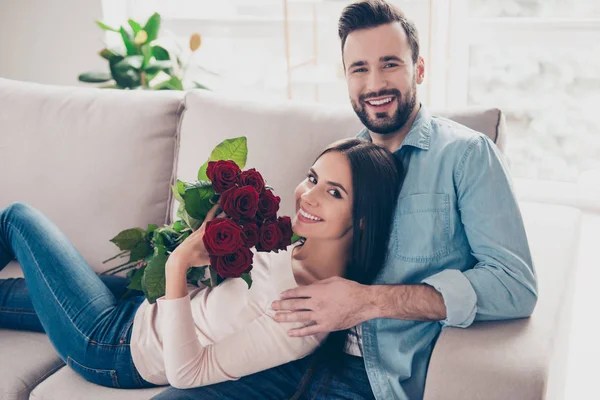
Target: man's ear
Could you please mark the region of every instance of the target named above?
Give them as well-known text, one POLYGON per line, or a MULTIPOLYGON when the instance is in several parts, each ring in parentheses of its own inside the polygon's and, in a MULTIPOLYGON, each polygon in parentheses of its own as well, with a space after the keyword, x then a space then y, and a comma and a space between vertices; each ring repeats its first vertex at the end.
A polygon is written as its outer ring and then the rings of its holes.
POLYGON ((420 85, 421 84, 423 83, 425 75, 425 66, 423 57, 419 56, 419 57, 415 65, 415 67, 416 83, 420 85))

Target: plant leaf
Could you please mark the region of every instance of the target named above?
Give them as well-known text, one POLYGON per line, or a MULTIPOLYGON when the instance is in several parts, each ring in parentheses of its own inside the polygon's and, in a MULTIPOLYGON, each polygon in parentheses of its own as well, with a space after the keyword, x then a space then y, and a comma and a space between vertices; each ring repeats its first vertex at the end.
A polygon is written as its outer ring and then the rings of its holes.
POLYGON ((132 19, 129 19, 128 22, 133 31, 134 35, 138 33, 142 28, 140 24, 132 19))
POLYGON ((91 83, 104 83, 110 81, 112 78, 110 74, 105 72, 86 72, 88 73, 83 73, 79 75, 78 79, 82 82, 91 83))
POLYGON ((139 243, 144 240, 146 232, 140 228, 132 228, 120 232, 117 236, 110 240, 112 242, 119 247, 120 250, 131 250, 139 243))
POLYGON ((153 232, 157 229, 158 229, 158 225, 154 224, 148 224, 147 233, 148 235, 152 235, 153 232))
POLYGON ((195 81, 193 83, 195 87, 195 88, 199 89, 208 90, 210 91, 211 89, 206 86, 195 81))
POLYGON ((170 69, 172 66, 172 64, 170 60, 161 60, 157 61, 155 60, 153 61, 149 61, 149 62, 146 67, 145 70, 150 73, 157 73, 158 71, 162 71, 170 69))
MULTIPOLYGON (((172 185, 171 187, 174 197, 179 203, 183 203, 183 198, 182 198, 180 193, 179 192, 177 185, 172 185)), ((181 181, 176 181, 179 182, 181 181)), ((185 191, 184 192, 185 194, 185 191)))
POLYGON ((211 181, 200 181, 193 184, 186 183, 185 192, 183 196, 185 206, 185 210, 188 214, 190 216, 198 220, 204 220, 207 214, 213 205, 210 201, 215 194, 211 181))
POLYGON ((250 273, 243 273, 241 276, 242 279, 247 283, 248 287, 248 289, 250 289, 252 285, 252 279, 250 273))
POLYGON ((198 180, 208 180, 206 173, 206 169, 209 161, 230 160, 234 161, 242 170, 245 167, 247 159, 248 150, 247 145, 247 138, 244 136, 225 140, 216 146, 211 153, 208 161, 202 165, 198 172, 198 180))
POLYGON ((117 51, 113 49, 104 48, 104 49, 99 52, 98 54, 103 58, 104 58, 109 61, 113 60, 119 57, 123 58, 124 56, 117 51))
POLYGON ((141 285, 144 293, 150 304, 154 304, 158 298, 162 297, 165 293, 166 282, 165 275, 165 267, 168 257, 166 254, 159 252, 148 264, 145 269, 141 282, 141 285))
POLYGON ((139 55, 134 55, 132 56, 128 56, 124 58, 115 64, 114 68, 118 71, 126 71, 132 69, 138 70, 142 68, 143 62, 143 56, 139 55))
POLYGON ((148 20, 144 28, 148 35, 148 42, 151 42, 157 39, 160 28, 161 21, 161 17, 159 13, 154 13, 148 20))
POLYGON ((294 233, 293 234, 291 240, 291 242, 292 244, 300 240, 302 237, 294 233))
POLYGON ((196 282, 201 280, 204 279, 206 271, 207 266, 202 266, 204 267, 197 267, 189 268, 187 272, 187 280, 194 281, 196 282))
POLYGON ((139 51, 136 45, 135 45, 133 36, 128 32, 126 31, 124 27, 121 27, 119 31, 123 40, 125 46, 127 50, 127 56, 138 55, 139 51))
POLYGON ((132 262, 145 259, 150 253, 151 255, 153 250, 150 242, 145 240, 138 243, 131 251, 130 258, 130 262, 132 262))
POLYGON ((160 61, 163 60, 170 60, 170 56, 168 51, 164 48, 160 46, 153 46, 152 49, 152 54, 155 58, 155 59, 160 61))
POLYGON ((127 287, 129 289, 134 290, 143 291, 142 284, 142 280, 146 266, 142 266, 142 267, 135 269, 130 270, 127 274, 127 278, 129 279, 129 283, 127 287))
POLYGON ((151 49, 149 45, 145 44, 140 47, 140 48, 143 58, 142 64, 141 68, 145 70, 147 72, 149 72, 146 67, 150 65, 152 54, 151 49))
POLYGON ((113 28, 100 21, 96 21, 96 24, 102 29, 106 31, 110 31, 119 33, 120 32, 119 29, 113 28))

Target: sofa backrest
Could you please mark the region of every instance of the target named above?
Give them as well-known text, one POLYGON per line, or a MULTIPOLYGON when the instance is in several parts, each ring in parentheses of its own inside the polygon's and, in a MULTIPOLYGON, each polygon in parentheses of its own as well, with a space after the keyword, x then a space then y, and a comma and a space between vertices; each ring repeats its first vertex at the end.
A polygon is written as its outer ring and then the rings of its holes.
MULTIPOLYGON (((209 156, 213 147, 225 139, 241 136, 248 137, 248 160, 246 168, 257 168, 282 199, 281 214, 291 216, 294 210, 293 192, 297 184, 302 180, 317 155, 329 144, 339 139, 355 136, 363 126, 350 108, 337 108, 321 105, 308 105, 285 101, 263 102, 253 102, 231 98, 204 91, 187 92, 185 99, 186 110, 182 118, 177 166, 177 176, 184 181, 196 180, 198 169, 209 156)), ((486 134, 502 147, 504 142, 505 124, 502 114, 499 109, 469 109, 461 111, 440 111, 433 114, 447 117, 486 134)), ((178 204, 172 206, 173 219, 178 204)))
POLYGON ((148 223, 164 224, 167 217, 179 119, 183 101, 181 92, 146 92, 48 86, 0 79, 0 209, 16 201, 26 202, 39 209, 58 225, 97 272, 107 268, 100 262, 119 252, 118 248, 108 241, 123 229, 136 226, 146 227, 148 223))

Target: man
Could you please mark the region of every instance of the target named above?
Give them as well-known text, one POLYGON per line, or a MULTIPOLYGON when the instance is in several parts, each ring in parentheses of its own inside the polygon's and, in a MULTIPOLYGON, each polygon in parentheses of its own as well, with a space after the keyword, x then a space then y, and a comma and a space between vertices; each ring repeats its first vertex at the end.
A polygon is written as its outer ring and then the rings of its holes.
MULTIPOLYGON (((343 62, 352 106, 366 128, 358 136, 393 151, 405 169, 405 178, 398 201, 386 266, 373 285, 365 286, 338 277, 285 292, 272 306, 278 313, 275 318, 281 322, 304 322, 307 326, 290 332, 293 337, 357 328, 359 338, 349 341, 346 351, 361 361, 349 361, 345 371, 328 382, 329 392, 319 392, 324 377, 317 374, 308 385, 308 398, 318 392, 322 398, 420 399, 423 395, 426 373, 433 346, 442 328, 449 326, 465 328, 477 321, 523 318, 531 315, 537 300, 537 282, 518 205, 512 190, 506 166, 496 146, 484 135, 445 119, 431 116, 419 102, 416 88, 424 79, 425 68, 415 27, 399 10, 382 0, 366 0, 345 7, 339 22, 343 62)), ((189 391, 190 398, 217 399, 290 398, 308 365, 305 359, 230 382, 189 391)))

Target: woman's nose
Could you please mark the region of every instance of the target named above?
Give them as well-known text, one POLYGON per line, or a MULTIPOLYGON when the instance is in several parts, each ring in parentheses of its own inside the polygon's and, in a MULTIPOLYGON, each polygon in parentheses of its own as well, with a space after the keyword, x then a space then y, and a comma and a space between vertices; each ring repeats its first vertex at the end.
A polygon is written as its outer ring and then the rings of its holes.
POLYGON ((318 203, 316 196, 313 190, 309 190, 305 192, 304 192, 301 197, 302 201, 310 206, 316 206, 318 203))

